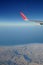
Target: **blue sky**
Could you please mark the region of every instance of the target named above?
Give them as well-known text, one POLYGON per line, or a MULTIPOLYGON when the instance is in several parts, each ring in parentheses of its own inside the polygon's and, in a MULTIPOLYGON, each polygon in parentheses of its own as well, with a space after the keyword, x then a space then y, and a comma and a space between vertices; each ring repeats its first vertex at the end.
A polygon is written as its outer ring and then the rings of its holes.
POLYGON ((38 20, 43 20, 43 0, 0 0, 0 22, 5 22, 3 21, 8 22, 13 22, 11 21, 16 22, 21 21, 22 23, 23 20, 20 15, 20 11, 22 11, 28 18, 38 20))
POLYGON ((16 45, 21 44, 34 43, 43 43, 43 26, 37 26, 27 22, 27 23, 24 21, 20 15, 20 12, 23 12, 27 17, 28 18, 32 20, 39 20, 43 21, 43 0, 0 0, 0 45, 16 45))

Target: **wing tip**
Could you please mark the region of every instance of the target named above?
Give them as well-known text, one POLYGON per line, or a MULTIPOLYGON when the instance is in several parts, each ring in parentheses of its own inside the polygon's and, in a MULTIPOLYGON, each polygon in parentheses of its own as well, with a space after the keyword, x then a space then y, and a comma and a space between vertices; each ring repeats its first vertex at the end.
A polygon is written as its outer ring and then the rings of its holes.
POLYGON ((24 13, 20 11, 20 14, 22 18, 26 21, 28 21, 28 19, 24 14, 24 13))

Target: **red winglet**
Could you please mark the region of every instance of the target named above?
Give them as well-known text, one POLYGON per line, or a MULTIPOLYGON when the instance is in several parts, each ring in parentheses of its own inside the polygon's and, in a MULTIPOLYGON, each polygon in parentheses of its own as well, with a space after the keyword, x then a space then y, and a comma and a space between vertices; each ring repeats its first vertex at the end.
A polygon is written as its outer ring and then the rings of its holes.
POLYGON ((20 14, 25 21, 27 21, 28 20, 26 16, 21 12, 20 13, 20 14))

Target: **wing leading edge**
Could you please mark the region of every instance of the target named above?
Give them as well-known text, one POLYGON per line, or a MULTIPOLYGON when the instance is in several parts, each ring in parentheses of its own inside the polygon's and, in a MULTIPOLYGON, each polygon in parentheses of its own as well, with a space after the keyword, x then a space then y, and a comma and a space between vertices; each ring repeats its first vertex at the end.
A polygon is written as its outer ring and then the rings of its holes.
POLYGON ((43 21, 31 20, 29 20, 21 11, 20 13, 21 17, 26 21, 28 22, 29 21, 34 22, 38 24, 39 23, 41 25, 43 25, 43 21))

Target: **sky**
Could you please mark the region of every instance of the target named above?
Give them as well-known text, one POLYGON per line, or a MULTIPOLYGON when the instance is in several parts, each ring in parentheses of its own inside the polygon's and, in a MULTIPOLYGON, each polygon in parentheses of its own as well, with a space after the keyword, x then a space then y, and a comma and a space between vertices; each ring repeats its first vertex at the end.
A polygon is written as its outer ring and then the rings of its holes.
POLYGON ((43 20, 43 0, 0 0, 0 22, 14 22, 23 21, 20 15, 20 12, 23 12, 27 17, 28 18, 34 20, 34 19, 37 20, 43 20))
POLYGON ((23 20, 20 14, 20 12, 22 12, 26 15, 28 19, 33 20, 39 20, 43 21, 43 0, 0 0, 0 45, 15 45, 22 44, 35 43, 43 43, 43 26, 36 25, 38 26, 34 25, 32 24, 34 23, 28 23, 31 21, 26 22, 23 20))

